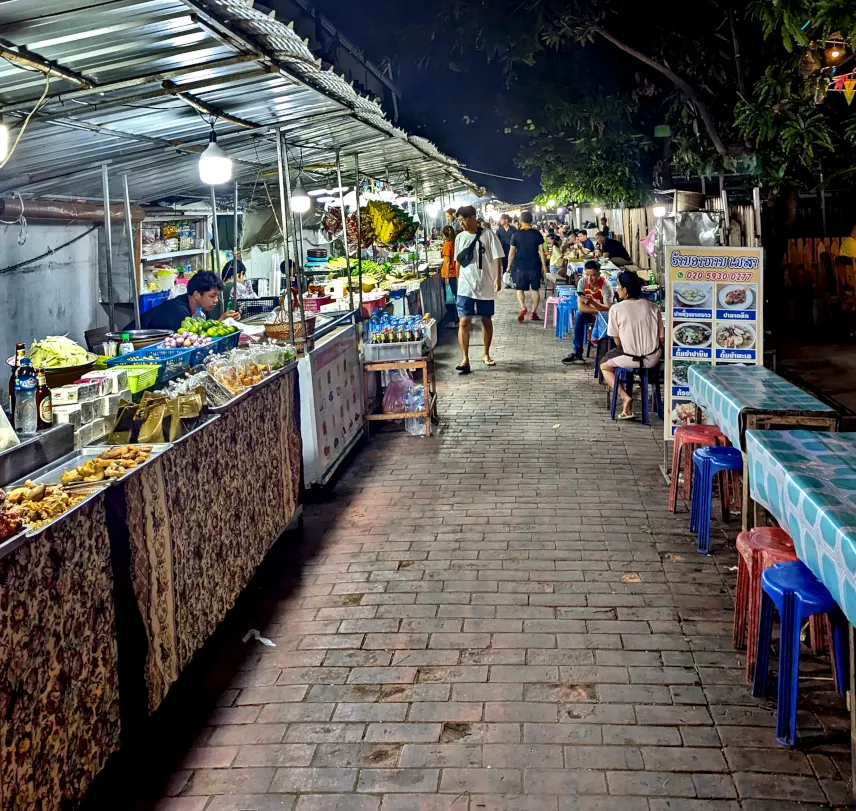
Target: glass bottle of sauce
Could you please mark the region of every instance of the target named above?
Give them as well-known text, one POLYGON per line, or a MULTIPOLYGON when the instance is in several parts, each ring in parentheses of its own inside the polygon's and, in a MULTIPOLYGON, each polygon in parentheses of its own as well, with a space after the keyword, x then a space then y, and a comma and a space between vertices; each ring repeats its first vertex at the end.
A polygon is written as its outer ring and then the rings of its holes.
POLYGON ((9 390, 9 406, 10 422, 14 429, 15 399, 15 382, 16 372, 21 360, 26 354, 26 348, 24 343, 16 343, 14 362, 8 386, 9 390))
POLYGON ((46 383, 46 377, 43 368, 37 371, 37 380, 38 386, 36 392, 37 427, 39 431, 51 427, 53 418, 52 411, 52 394, 46 383))

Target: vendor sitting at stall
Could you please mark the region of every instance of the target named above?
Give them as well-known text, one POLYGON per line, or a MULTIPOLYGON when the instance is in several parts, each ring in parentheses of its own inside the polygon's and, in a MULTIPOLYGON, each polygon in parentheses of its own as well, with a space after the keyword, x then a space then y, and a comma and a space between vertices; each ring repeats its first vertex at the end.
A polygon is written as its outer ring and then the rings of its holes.
MULTIPOLYGON (((194 315, 198 307, 207 314, 217 308, 224 285, 216 273, 204 271, 193 275, 187 285, 187 293, 168 300, 141 315, 141 328, 146 329, 165 329, 177 331, 183 320, 194 315)), ((236 311, 227 311, 218 319, 222 321, 231 318, 240 318, 240 313, 236 311)))
POLYGON ((595 235, 599 246, 599 250, 603 256, 608 258, 618 267, 626 266, 632 263, 632 260, 626 249, 621 243, 614 239, 608 237, 604 232, 600 231, 595 235))
POLYGON ((607 312, 613 304, 614 296, 612 286, 605 277, 601 275, 599 262, 595 260, 587 260, 584 266, 584 276, 578 284, 577 312, 574 322, 574 351, 563 358, 562 363, 569 364, 584 361, 582 352, 587 330, 589 324, 593 324, 599 312, 607 312))
POLYGON ((619 419, 626 420, 633 419, 632 398, 620 383, 616 384, 616 370, 620 368, 642 368, 653 369, 661 362, 664 331, 660 312, 653 303, 642 298, 642 281, 634 271, 624 270, 619 274, 617 292, 621 301, 610 309, 607 335, 614 339, 617 346, 606 354, 601 362, 600 368, 608 388, 618 385, 618 393, 623 403, 623 409, 619 419))

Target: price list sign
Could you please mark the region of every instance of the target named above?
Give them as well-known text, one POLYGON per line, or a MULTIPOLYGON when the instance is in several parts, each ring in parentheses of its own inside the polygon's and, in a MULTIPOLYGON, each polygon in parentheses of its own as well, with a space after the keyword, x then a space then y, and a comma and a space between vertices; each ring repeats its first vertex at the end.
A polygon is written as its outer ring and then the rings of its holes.
POLYGON ((665 437, 670 439, 678 426, 696 423, 696 406, 691 402, 688 380, 689 367, 696 364, 733 364, 758 365, 763 363, 762 290, 763 252, 761 248, 741 248, 673 246, 666 248, 666 314, 665 437))

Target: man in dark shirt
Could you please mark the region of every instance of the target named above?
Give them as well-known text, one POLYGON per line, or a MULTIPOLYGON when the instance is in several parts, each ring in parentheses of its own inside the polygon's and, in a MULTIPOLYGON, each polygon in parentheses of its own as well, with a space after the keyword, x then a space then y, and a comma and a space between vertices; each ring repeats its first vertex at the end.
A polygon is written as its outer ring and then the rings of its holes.
POLYGON ((600 251, 604 254, 618 267, 622 267, 632 263, 632 259, 622 244, 616 240, 609 238, 602 231, 598 231, 596 237, 600 251))
POLYGON ((522 323, 527 312, 525 300, 525 291, 531 291, 532 301, 531 320, 536 321, 540 320, 537 311, 540 300, 540 287, 547 270, 544 248, 544 238, 540 232, 532 227, 533 217, 531 211, 523 211, 520 218, 521 228, 511 237, 508 269, 512 274, 520 308, 518 321, 522 323))
POLYGON ((499 221, 499 226, 496 231, 496 233, 504 249, 505 256, 502 260, 503 274, 508 270, 508 261, 510 250, 512 237, 519 230, 511 224, 511 217, 507 214, 502 214, 499 221))
MULTIPOLYGON (((183 320, 194 315, 198 307, 207 314, 217 308, 224 285, 216 273, 208 271, 196 273, 188 282, 187 293, 168 300, 141 315, 141 328, 146 329, 167 329, 177 331, 183 320)), ((231 317, 240 318, 240 312, 229 311, 220 316, 221 321, 231 317)))

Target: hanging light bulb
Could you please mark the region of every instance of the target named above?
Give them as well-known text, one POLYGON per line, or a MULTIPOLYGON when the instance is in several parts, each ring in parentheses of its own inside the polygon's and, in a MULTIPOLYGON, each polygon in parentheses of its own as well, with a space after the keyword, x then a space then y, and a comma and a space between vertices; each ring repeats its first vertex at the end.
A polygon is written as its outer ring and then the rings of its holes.
POLYGON ((299 181, 292 193, 290 200, 292 211, 299 214, 307 213, 311 207, 311 199, 300 184, 299 181))
POLYGON ((603 209, 599 207, 595 207, 593 210, 595 215, 599 215, 602 214, 603 209))
POLYGON ((550 199, 549 201, 548 199, 548 205, 551 209, 555 207, 557 203, 558 202, 554 199, 550 199))
POLYGON ((657 205, 653 207, 653 215, 657 218, 661 218, 665 216, 667 212, 666 206, 662 205, 657 205))
POLYGON ((227 183, 232 179, 233 167, 233 162, 216 143, 216 134, 212 125, 208 146, 200 157, 198 165, 200 181, 207 185, 221 185, 227 183))

